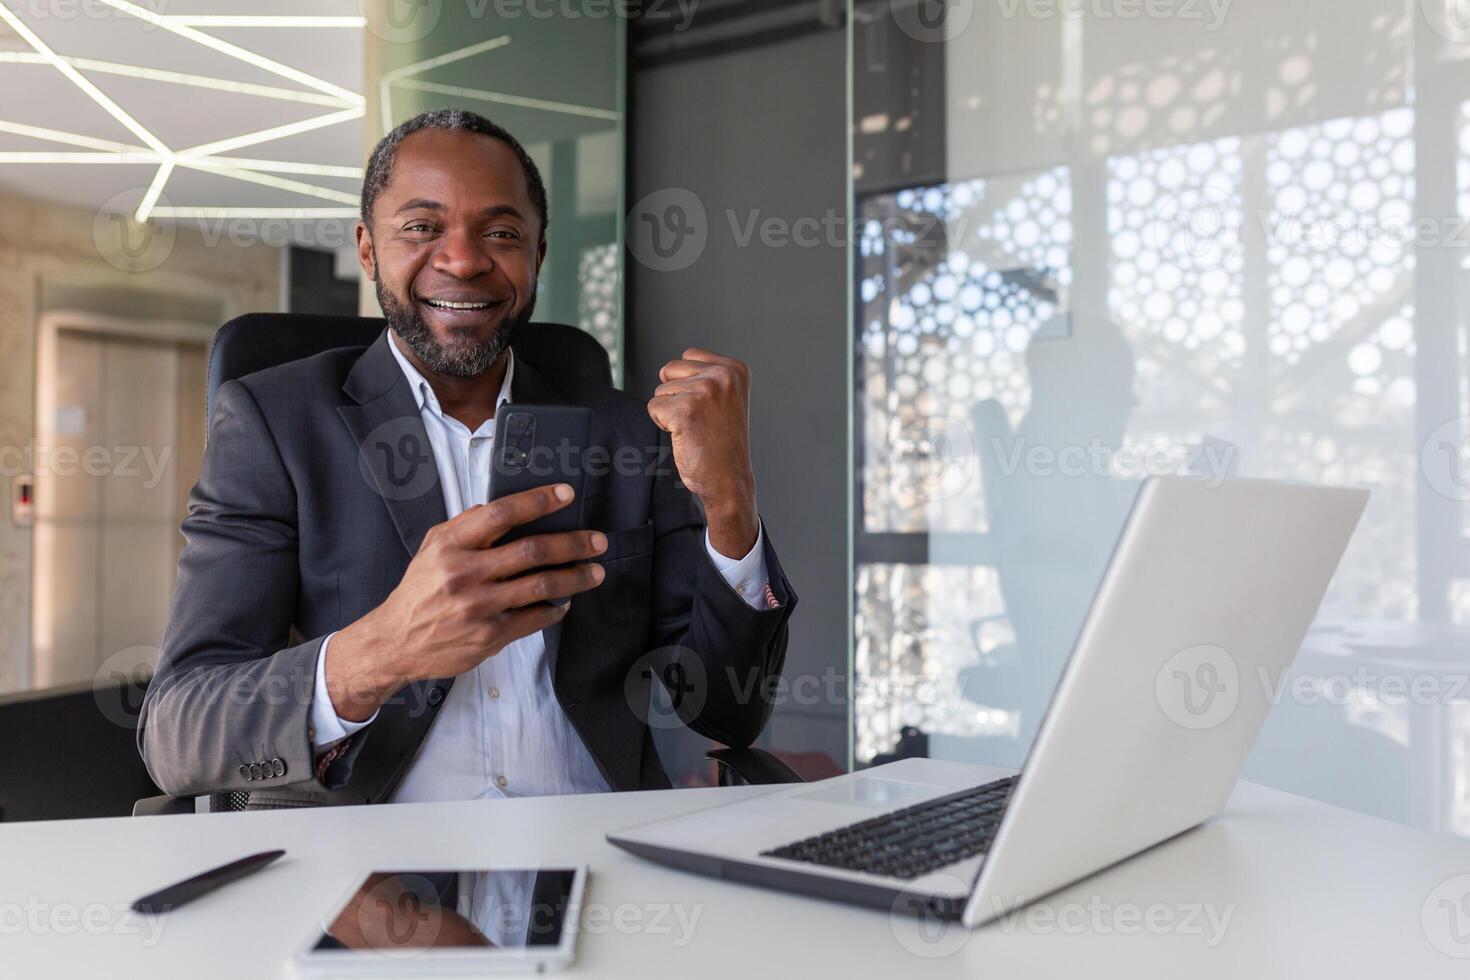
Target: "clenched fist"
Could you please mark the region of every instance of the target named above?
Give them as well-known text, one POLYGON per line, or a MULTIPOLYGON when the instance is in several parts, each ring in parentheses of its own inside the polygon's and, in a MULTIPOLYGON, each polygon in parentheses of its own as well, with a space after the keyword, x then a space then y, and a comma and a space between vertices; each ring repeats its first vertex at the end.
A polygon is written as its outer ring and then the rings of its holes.
POLYGON ((675 464, 683 484, 703 502, 712 546, 722 554, 735 559, 745 556, 756 543, 758 531, 754 476, 750 460, 748 415, 750 374, 744 362, 706 350, 690 347, 681 358, 669 362, 660 370, 661 381, 647 407, 652 420, 670 434, 675 464))

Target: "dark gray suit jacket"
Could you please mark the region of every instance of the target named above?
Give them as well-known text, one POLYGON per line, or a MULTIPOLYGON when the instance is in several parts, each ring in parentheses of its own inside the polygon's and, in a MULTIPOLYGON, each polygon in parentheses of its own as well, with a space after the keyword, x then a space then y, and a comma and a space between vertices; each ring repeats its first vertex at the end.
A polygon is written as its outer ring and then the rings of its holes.
MULTIPOLYGON (((248 790, 252 807, 370 803, 390 799, 455 679, 451 677, 406 686, 329 764, 314 750, 308 724, 321 639, 370 612, 396 587, 429 527, 447 519, 438 474, 412 390, 388 348, 387 331, 369 347, 334 350, 228 382, 220 388, 200 478, 190 497, 177 585, 162 655, 139 718, 138 744, 155 783, 174 796, 248 790)), ((702 510, 676 476, 667 435, 652 424, 642 401, 616 390, 569 383, 518 360, 512 381, 514 403, 584 405, 593 411, 592 447, 586 458, 584 514, 589 526, 607 532, 606 579, 598 588, 575 597, 553 645, 555 694, 610 785, 619 791, 669 786, 646 723, 651 680, 677 663, 679 718, 699 733, 724 744, 748 745, 764 727, 787 644, 787 622, 796 601, 766 534, 765 556, 777 608, 754 610, 723 579, 705 553, 702 510)))

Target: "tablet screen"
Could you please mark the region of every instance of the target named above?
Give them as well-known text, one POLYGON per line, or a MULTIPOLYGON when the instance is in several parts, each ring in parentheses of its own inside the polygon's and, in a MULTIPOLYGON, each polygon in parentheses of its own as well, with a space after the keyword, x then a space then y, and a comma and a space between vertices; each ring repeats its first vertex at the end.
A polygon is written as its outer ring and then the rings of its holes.
POLYGON ((448 871, 379 871, 368 874, 338 911, 325 919, 325 927, 310 952, 336 957, 345 951, 365 951, 388 955, 412 955, 430 950, 534 950, 561 946, 568 922, 575 923, 576 869, 448 871))

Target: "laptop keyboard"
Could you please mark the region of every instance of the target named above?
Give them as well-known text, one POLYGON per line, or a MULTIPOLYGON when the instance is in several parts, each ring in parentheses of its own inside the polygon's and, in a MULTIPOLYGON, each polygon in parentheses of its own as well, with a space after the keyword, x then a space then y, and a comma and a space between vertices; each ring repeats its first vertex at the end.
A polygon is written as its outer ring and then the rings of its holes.
POLYGON ((866 873, 909 879, 985 852, 994 837, 1018 777, 1014 776, 919 804, 763 852, 762 856, 782 858, 866 873))

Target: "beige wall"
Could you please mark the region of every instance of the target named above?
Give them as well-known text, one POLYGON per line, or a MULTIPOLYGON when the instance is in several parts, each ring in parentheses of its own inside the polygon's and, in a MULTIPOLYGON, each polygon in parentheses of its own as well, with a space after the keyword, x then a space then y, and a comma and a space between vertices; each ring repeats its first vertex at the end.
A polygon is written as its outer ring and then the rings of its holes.
POLYGON ((0 694, 27 686, 29 660, 32 531, 14 526, 9 513, 13 469, 35 434, 36 323, 44 305, 43 291, 76 290, 78 294, 118 296, 120 309, 94 309, 89 312, 147 317, 151 303, 177 317, 178 309, 209 310, 223 320, 247 311, 278 310, 280 299, 280 251, 270 246, 232 244, 227 236, 207 236, 198 229, 180 227, 168 248, 146 253, 151 269, 130 272, 104 257, 110 234, 115 242, 118 229, 107 221, 95 222, 92 211, 0 194, 0 442, 4 508, 0 516, 0 694))

